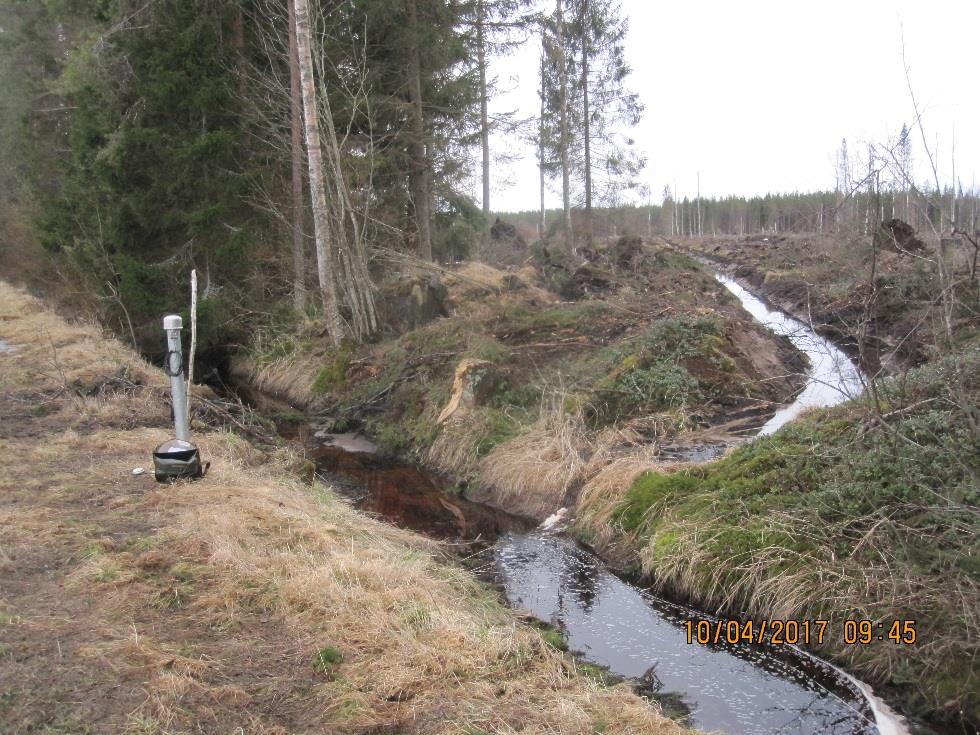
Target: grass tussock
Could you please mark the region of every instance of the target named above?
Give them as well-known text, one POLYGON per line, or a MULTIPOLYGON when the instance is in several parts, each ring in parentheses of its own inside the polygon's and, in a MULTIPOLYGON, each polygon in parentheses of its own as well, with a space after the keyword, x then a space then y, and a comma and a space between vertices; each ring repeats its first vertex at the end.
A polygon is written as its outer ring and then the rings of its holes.
POLYGON ((303 352, 291 349, 287 352, 277 353, 275 344, 258 358, 236 359, 232 361, 232 373, 239 379, 254 387, 258 391, 277 397, 293 405, 301 406, 308 404, 316 393, 314 388, 324 364, 324 356, 309 352, 303 352))
POLYGON ((215 731, 363 733, 680 733, 685 731, 624 687, 607 687, 577 673, 574 663, 501 605, 491 592, 445 558, 436 543, 361 515, 323 486, 302 484, 285 473, 296 459, 284 450, 265 455, 231 432, 200 433, 194 439, 213 466, 203 481, 162 486, 130 469, 148 462, 150 449, 169 435, 165 414, 153 426, 98 426, 105 416, 128 416, 145 405, 139 387, 90 396, 77 407, 64 379, 94 380, 120 363, 143 371, 148 384, 158 379, 150 369, 90 327, 66 325, 15 290, 0 283, 3 338, 18 345, 18 353, 3 355, 1 406, 5 418, 17 414, 23 433, 5 434, 0 442, 7 463, 0 485, 0 582, 4 589, 0 635, 14 653, 0 669, 0 730, 104 731, 158 734, 188 732, 207 722, 215 731), (43 330, 24 326, 39 323, 56 340, 60 367, 41 378, 12 362, 18 355, 38 358, 51 350, 43 330), (21 412, 21 404, 49 387, 53 392, 43 413, 21 412), (77 427, 66 426, 66 416, 88 413, 77 427), (43 650, 51 655, 20 655, 43 650))
MULTIPOLYGON (((884 384, 881 395, 890 408, 884 425, 866 423, 867 408, 858 403, 812 413, 773 436, 747 444, 719 461, 700 466, 657 467, 628 477, 642 467, 625 463, 618 478, 586 487, 581 497, 578 522, 582 534, 656 583, 718 612, 752 611, 753 616, 788 619, 829 618, 834 633, 825 649, 866 679, 896 687, 909 710, 949 721, 980 722, 980 670, 976 665, 980 635, 980 587, 975 560, 980 549, 975 472, 980 463, 980 445, 967 417, 945 399, 944 376, 953 368, 941 365, 913 372, 907 381, 884 384), (886 640, 851 646, 841 643, 844 620, 871 619, 887 630, 892 620, 916 620, 919 635, 915 645, 902 645, 886 640)), ((980 354, 958 358, 975 377, 980 354)), ((962 385, 967 392, 978 390, 975 379, 962 385)))
POLYGON ((588 433, 580 412, 568 413, 563 401, 559 400, 543 408, 538 421, 515 438, 499 446, 483 459, 480 466, 481 481, 492 489, 494 501, 505 509, 513 508, 524 514, 543 519, 563 504, 569 491, 580 481, 589 457, 588 433))
POLYGON ((647 472, 669 473, 686 468, 687 463, 664 463, 657 460, 655 451, 651 449, 642 449, 612 460, 592 476, 584 485, 577 501, 575 524, 576 531, 611 558, 627 563, 633 559, 634 546, 629 539, 624 540, 617 525, 615 517, 623 496, 638 477, 647 472))

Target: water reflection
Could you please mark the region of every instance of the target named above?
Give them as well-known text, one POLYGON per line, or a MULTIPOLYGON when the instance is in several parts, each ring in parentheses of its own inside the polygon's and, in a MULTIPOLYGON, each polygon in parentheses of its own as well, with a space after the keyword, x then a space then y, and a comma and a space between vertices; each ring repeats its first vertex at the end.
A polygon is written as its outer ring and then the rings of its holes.
POLYGON ((619 675, 640 681, 645 689, 660 694, 669 693, 691 713, 691 725, 742 735, 770 733, 825 733, 838 735, 877 732, 865 698, 852 684, 828 667, 792 648, 745 645, 700 646, 687 644, 683 621, 699 614, 654 596, 627 583, 608 571, 594 555, 566 538, 539 533, 504 535, 494 550, 494 566, 510 603, 559 628, 566 636, 571 650, 619 675))

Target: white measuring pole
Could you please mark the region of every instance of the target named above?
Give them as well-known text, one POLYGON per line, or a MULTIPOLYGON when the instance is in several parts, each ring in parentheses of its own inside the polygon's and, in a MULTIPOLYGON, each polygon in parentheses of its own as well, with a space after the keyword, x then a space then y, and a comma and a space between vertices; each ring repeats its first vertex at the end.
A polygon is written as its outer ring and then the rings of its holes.
POLYGON ((167 359, 165 367, 167 373, 170 377, 176 438, 185 442, 189 440, 186 385, 183 372, 181 339, 182 319, 179 315, 168 315, 163 318, 163 326, 167 336, 167 359))

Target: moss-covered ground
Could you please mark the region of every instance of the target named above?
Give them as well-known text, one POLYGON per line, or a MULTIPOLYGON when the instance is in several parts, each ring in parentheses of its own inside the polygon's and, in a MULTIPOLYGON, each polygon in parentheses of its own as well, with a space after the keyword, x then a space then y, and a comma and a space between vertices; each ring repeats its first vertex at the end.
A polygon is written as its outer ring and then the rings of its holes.
POLYGON ((980 667, 976 664, 980 637, 980 593, 978 589, 980 542, 980 435, 974 422, 980 387, 980 352, 974 350, 937 362, 880 385, 877 404, 870 398, 828 410, 815 411, 773 435, 740 447, 721 460, 672 472, 650 471, 640 474, 603 514, 587 508, 586 516, 605 518, 611 529, 584 523, 579 529, 588 539, 613 538, 618 557, 646 577, 674 592, 720 611, 757 617, 831 620, 825 650, 868 679, 889 684, 911 712, 934 720, 980 722, 980 667), (872 620, 873 641, 848 645, 844 639, 845 620, 872 620), (897 643, 887 637, 894 620, 915 622, 916 643, 897 643), (960 374, 957 392, 949 394, 951 374, 960 374))

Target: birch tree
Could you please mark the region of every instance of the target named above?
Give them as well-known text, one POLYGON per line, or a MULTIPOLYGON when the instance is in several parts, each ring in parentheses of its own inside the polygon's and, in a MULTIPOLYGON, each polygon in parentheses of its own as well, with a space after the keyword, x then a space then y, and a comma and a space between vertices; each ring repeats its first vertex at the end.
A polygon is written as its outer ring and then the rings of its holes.
POLYGON ((334 279, 330 235, 330 223, 326 197, 320 136, 320 128, 311 50, 310 15, 308 0, 294 0, 294 23, 303 109, 304 127, 313 215, 318 277, 324 314, 324 320, 329 338, 335 344, 339 344, 345 332, 339 309, 334 279))
POLYGON ((295 311, 301 312, 305 309, 307 296, 306 287, 306 272, 303 221, 304 208, 303 163, 303 106, 296 33, 295 0, 288 0, 289 28, 290 114, 290 135, 292 214, 291 221, 293 281, 293 298, 295 311))

